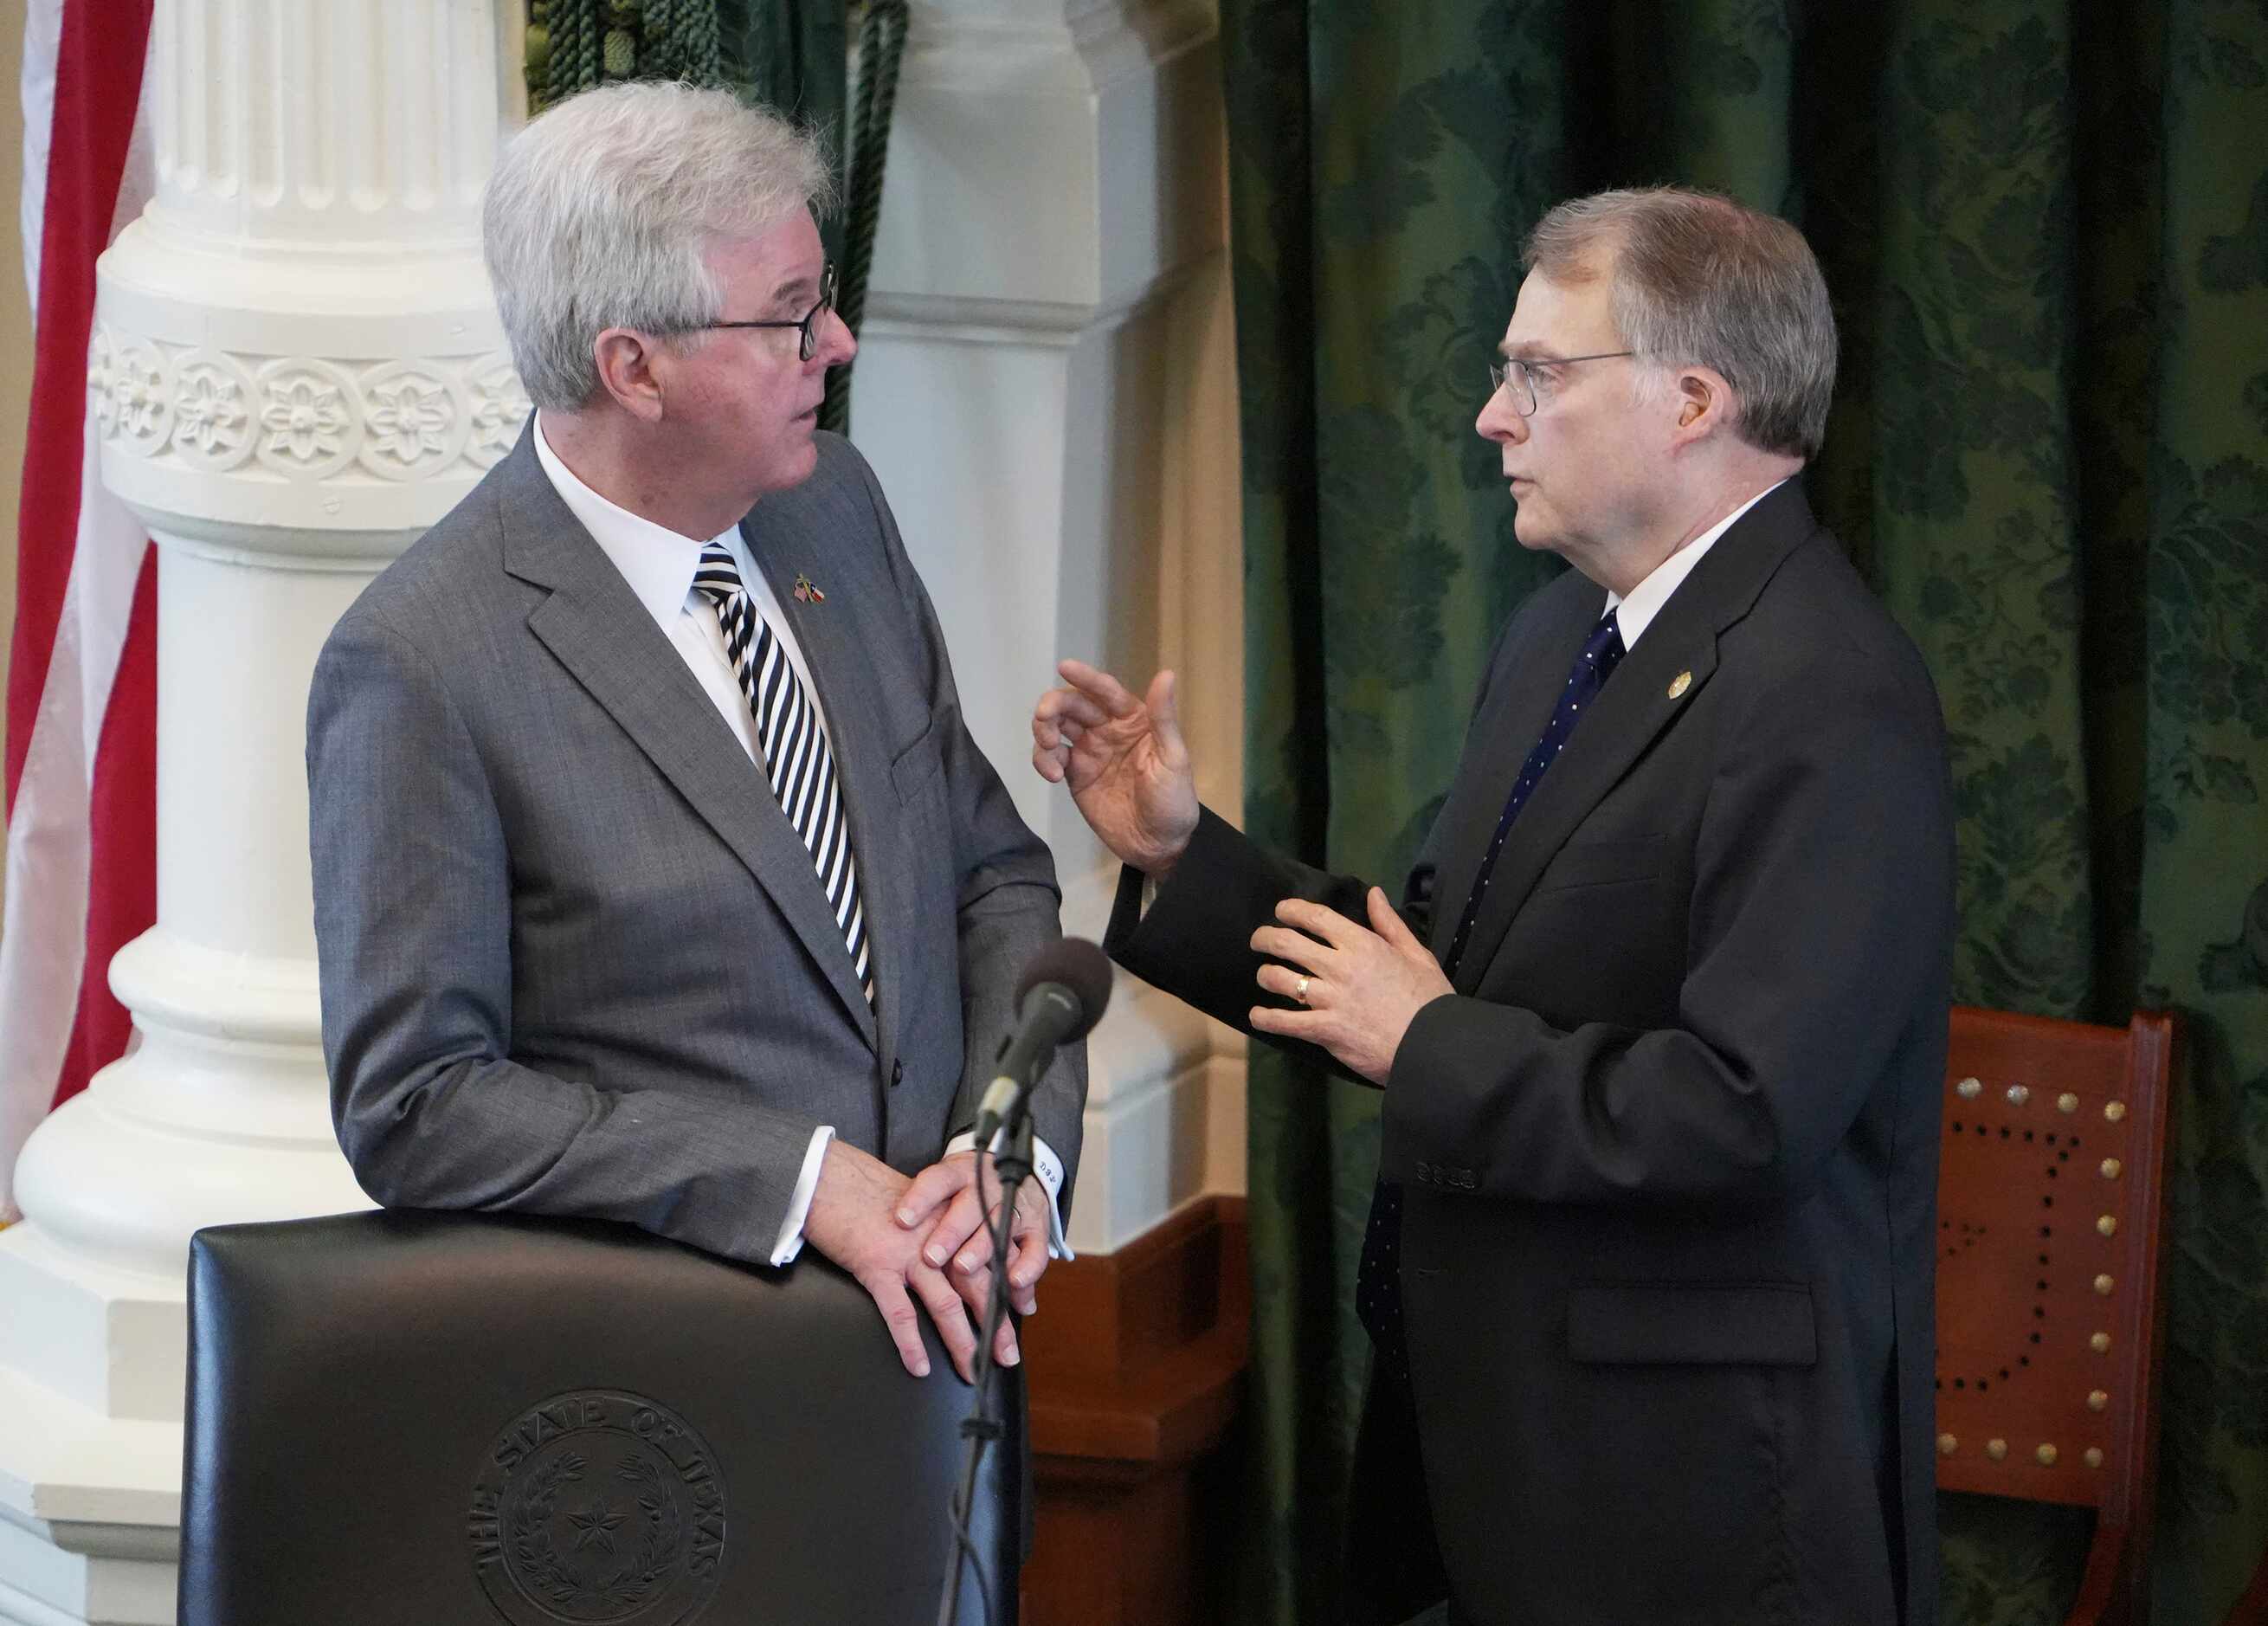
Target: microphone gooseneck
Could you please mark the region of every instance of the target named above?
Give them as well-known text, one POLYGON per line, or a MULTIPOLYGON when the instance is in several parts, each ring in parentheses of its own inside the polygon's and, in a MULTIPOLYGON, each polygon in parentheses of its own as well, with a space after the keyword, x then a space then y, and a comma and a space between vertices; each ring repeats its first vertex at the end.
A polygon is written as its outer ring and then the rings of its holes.
POLYGON ((1096 945, 1081 938, 1064 938, 1042 950, 1030 962, 1018 987, 1018 1024, 1001 1054, 996 1075, 983 1097, 975 1133, 978 1148, 989 1148, 999 1128, 1013 1124, 1026 1109, 1031 1090, 1060 1045, 1082 1038, 1092 1030, 1108 1004, 1111 990, 1111 970, 1108 958, 1096 945))

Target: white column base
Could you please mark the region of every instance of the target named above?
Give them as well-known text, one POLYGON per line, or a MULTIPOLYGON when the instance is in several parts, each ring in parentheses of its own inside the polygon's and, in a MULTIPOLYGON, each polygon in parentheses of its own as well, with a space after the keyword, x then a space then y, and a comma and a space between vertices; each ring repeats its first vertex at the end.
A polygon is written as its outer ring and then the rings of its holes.
POLYGON ((137 938, 112 962, 113 985, 136 1016, 133 1047, 40 1126, 18 1163, 18 1188, 33 1218, 0 1234, 0 1626, 161 1626, 174 1620, 186 1361, 186 1270, 189 1235, 205 1224, 294 1217, 370 1207, 339 1150, 328 1120, 317 995, 309 963, 218 953, 158 928, 137 938))
MULTIPOLYGON (((136 1043, 37 1130, 18 1163, 17 1188, 29 1219, 0 1235, 0 1300, 18 1308, 0 1328, 0 1371, 12 1370, 103 1418, 180 1423, 185 1383, 185 1275, 189 1236, 207 1224, 293 1217, 369 1208, 339 1149, 329 1121, 313 968, 308 962, 223 954, 179 937, 160 925, 129 944, 112 962, 113 987, 136 1015, 136 1043)), ((14 1434, 0 1434, 0 1478, 11 1469, 14 1434)))
POLYGON ((0 1415, 7 1418, 4 1459, 0 1459, 0 1626, 169 1626, 175 1621, 181 1431, 179 1423, 108 1418, 0 1364, 0 1415))

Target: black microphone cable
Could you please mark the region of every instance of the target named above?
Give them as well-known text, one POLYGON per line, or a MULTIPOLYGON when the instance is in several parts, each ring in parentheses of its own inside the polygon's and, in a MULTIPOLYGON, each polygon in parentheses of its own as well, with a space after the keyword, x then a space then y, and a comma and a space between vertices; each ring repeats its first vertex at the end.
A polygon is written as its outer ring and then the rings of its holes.
POLYGON ((984 1448, 994 1440, 1005 1440, 1005 1418, 986 1415, 986 1401, 995 1371, 991 1353, 1007 1308, 1007 1275, 1018 1190, 1032 1172, 1030 1120, 1026 1114, 1009 1135, 1008 1156, 1000 1158, 983 1144, 976 1149, 976 1190, 982 1206, 984 1167, 990 1160, 1001 1194, 997 1227, 987 1222, 991 1248, 990 1291, 975 1362, 973 1405, 960 1430, 968 1442, 963 1475, 951 1511, 954 1548, 951 1570, 939 1614, 939 1626, 955 1626, 962 1574, 968 1570, 976 1574, 986 1626, 998 1626, 998 1615, 983 1558, 968 1534, 984 1448))

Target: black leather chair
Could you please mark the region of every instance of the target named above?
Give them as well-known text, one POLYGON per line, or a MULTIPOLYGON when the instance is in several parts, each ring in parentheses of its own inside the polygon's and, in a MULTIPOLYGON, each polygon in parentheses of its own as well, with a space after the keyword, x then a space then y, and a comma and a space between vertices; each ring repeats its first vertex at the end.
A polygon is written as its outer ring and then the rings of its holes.
MULTIPOLYGON (((865 1290, 814 1254, 783 1272, 742 1268, 629 1229, 607 1224, 399 1210, 202 1230, 192 1239, 180 1606, 180 1626, 683 1626, 926 1625, 936 1621, 951 1547, 948 1509, 965 1458, 961 1425, 972 1400, 928 1327, 932 1375, 919 1382, 906 1375, 865 1290)), ((1022 1387, 1005 1373, 1009 1445, 987 1450, 971 1526, 1000 1621, 1012 1621, 1025 1529, 1022 1387)), ((959 1621, 982 1626, 981 1591, 964 1576, 959 1621)))

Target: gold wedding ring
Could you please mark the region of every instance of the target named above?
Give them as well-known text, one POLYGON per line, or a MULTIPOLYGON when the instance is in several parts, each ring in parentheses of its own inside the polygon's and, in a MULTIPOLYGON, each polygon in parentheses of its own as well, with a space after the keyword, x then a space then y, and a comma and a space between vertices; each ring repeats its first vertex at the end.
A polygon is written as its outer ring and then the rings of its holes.
POLYGON ((1307 998, 1311 978, 1307 975, 1301 975, 1299 979, 1292 994, 1298 1002, 1304 1006, 1307 1004, 1307 998))

